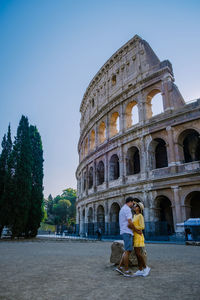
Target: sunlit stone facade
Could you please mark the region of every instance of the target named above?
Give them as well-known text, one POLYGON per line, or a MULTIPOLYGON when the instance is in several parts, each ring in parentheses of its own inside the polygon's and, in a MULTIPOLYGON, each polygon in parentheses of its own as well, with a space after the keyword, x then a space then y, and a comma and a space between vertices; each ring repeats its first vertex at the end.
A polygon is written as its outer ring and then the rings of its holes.
POLYGON ((76 206, 78 230, 80 234, 93 234, 99 225, 105 235, 118 234, 118 213, 127 196, 131 196, 143 202, 145 207, 144 214, 146 225, 146 231, 156 231, 154 224, 163 222, 167 224, 168 233, 176 232, 176 224, 182 222, 190 217, 200 217, 200 99, 186 104, 174 81, 174 76, 171 63, 167 60, 161 62, 147 42, 136 35, 118 50, 101 68, 90 83, 83 97, 80 108, 81 115, 80 128, 80 137, 78 145, 79 163, 76 173, 78 194, 76 206))

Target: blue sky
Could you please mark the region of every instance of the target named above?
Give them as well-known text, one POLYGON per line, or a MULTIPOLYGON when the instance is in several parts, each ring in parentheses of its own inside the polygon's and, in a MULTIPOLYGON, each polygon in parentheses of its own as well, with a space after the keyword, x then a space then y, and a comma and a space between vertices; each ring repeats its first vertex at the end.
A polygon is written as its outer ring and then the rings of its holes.
POLYGON ((200 97, 200 17, 200 1, 165 1, 103 0, 99 1, 63 0, 0 0, 0 137, 1 141, 10 121, 13 134, 14 136, 22 113, 27 116, 31 124, 36 125, 42 137, 45 158, 44 167, 45 174, 44 181, 44 193, 46 198, 50 193, 54 196, 61 193, 64 188, 69 187, 76 188, 75 170, 78 164, 77 144, 79 137, 79 126, 80 116, 79 109, 82 97, 90 81, 109 57, 119 48, 136 34, 139 35, 147 41, 161 60, 169 59, 172 63, 177 84, 186 102, 200 97))

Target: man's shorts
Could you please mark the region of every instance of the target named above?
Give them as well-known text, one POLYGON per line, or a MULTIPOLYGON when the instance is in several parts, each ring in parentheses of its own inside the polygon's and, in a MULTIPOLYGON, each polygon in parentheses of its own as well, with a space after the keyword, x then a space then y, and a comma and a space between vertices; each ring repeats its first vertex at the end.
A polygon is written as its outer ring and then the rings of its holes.
POLYGON ((132 235, 128 233, 123 233, 122 236, 124 243, 124 247, 125 251, 132 251, 133 249, 133 235, 132 235))

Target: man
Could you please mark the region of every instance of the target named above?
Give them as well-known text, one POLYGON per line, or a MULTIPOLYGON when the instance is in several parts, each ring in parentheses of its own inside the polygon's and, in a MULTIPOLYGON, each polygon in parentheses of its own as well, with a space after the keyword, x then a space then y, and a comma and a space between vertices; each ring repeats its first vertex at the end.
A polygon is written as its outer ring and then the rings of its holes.
POLYGON ((133 249, 133 230, 130 228, 133 228, 132 218, 132 214, 131 209, 135 203, 132 197, 127 197, 126 202, 123 206, 120 211, 119 216, 120 233, 122 236, 124 243, 124 248, 125 250, 123 254, 119 265, 116 269, 116 271, 124 275, 125 276, 130 276, 133 274, 132 273, 129 269, 129 258, 130 254, 133 249), (122 267, 124 264, 124 268, 122 267))

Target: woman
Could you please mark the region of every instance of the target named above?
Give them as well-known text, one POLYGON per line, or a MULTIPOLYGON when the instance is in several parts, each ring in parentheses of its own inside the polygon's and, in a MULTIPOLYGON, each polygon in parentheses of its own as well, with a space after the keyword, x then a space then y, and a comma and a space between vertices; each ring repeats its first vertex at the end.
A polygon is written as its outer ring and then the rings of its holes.
POLYGON ((139 270, 135 273, 133 274, 136 276, 144 276, 144 277, 148 275, 150 271, 150 269, 145 263, 143 253, 141 248, 145 246, 144 241, 144 236, 142 232, 145 226, 144 225, 144 218, 142 214, 144 207, 144 205, 140 202, 136 203, 135 201, 134 210, 135 214, 133 218, 133 228, 134 236, 133 241, 134 249, 138 262, 138 266, 139 270))

